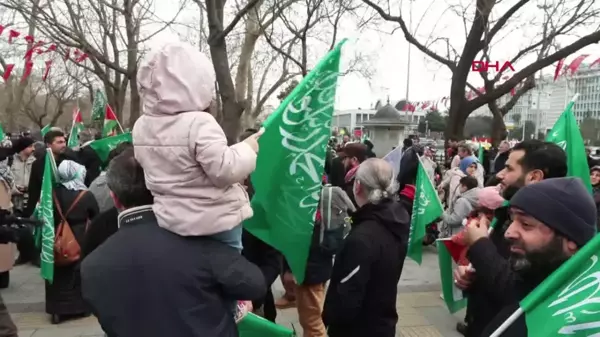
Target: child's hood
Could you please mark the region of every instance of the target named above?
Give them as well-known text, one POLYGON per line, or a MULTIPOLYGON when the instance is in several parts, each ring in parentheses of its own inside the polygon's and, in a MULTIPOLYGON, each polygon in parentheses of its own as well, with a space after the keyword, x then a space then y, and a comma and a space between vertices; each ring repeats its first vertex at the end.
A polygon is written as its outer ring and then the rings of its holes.
POLYGON ((179 42, 166 44, 156 50, 152 51, 139 67, 137 75, 137 84, 142 103, 142 113, 150 116, 173 115, 181 112, 200 111, 206 111, 210 105, 213 98, 215 78, 214 69, 208 57, 190 45, 179 42))

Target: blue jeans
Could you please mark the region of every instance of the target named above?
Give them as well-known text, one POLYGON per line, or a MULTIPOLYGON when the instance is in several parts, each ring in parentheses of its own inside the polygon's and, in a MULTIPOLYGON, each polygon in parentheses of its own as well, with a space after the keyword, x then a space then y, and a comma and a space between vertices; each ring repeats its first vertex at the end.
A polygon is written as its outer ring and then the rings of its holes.
POLYGON ((232 247, 238 249, 241 253, 242 247, 243 249, 242 242, 242 225, 240 224, 232 229, 227 231, 222 232, 211 235, 211 237, 232 247))

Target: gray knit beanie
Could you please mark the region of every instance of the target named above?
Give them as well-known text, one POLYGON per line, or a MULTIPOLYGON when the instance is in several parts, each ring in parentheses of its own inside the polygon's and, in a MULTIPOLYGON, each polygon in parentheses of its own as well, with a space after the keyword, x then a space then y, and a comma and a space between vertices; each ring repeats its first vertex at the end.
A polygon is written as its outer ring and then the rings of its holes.
POLYGON ((590 193, 579 178, 567 177, 569 178, 553 178, 529 185, 520 189, 510 200, 510 206, 519 209, 538 220, 575 243, 580 247, 584 246, 596 233, 597 209, 594 201, 590 193))

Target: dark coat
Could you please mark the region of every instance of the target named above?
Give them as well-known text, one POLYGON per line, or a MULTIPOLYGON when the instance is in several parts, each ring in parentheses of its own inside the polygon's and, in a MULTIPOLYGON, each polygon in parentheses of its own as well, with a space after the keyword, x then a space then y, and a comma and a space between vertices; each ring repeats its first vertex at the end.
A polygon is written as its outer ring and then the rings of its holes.
POLYGON ((476 278, 467 292, 469 300, 466 320, 468 324, 466 337, 479 337, 485 328, 503 307, 514 302, 516 298, 514 290, 515 275, 512 271, 507 260, 510 252, 508 243, 504 238, 504 234, 510 222, 508 218, 507 208, 496 210, 495 214, 498 219, 499 224, 488 239, 481 239, 471 246, 468 252, 468 256, 476 271, 476 278))
POLYGON ((398 318, 396 309, 397 285, 401 275, 407 250, 410 222, 410 218, 405 208, 398 201, 386 200, 377 205, 369 204, 362 207, 353 215, 353 227, 335 261, 328 291, 326 296, 323 313, 323 320, 328 329, 328 336, 333 337, 394 337, 398 318))
MULTIPOLYGON (((66 266, 54 266, 54 276, 52 285, 46 281, 46 312, 50 314, 67 315, 82 314, 88 312, 87 306, 83 300, 81 293, 80 262, 66 266)), ((98 213, 98 207, 95 199, 91 193, 86 191, 84 196, 80 200, 77 205, 66 217, 70 227, 74 234, 76 239, 80 245, 83 243, 86 229, 89 220, 93 219, 98 213)), ((63 214, 67 211, 79 193, 79 191, 68 190, 59 185, 54 189, 63 214)), ((54 215, 56 229, 60 221, 60 217, 55 206, 54 215)))
POLYGON ((147 206, 122 212, 119 217, 120 229, 83 260, 82 267, 83 294, 108 337, 162 337, 166 336, 189 337, 217 336, 222 337, 237 337, 238 333, 231 308, 231 300, 257 300, 265 295, 266 288, 265 279, 260 269, 245 259, 235 248, 206 236, 181 236, 159 227, 151 207, 147 206))
POLYGON ((88 228, 81 247, 82 251, 82 258, 84 258, 104 242, 118 230, 118 210, 114 207, 96 216, 88 227, 88 228))
POLYGON ((89 187, 93 180, 94 180, 100 175, 102 162, 96 153, 92 148, 88 146, 84 146, 79 150, 77 154, 78 158, 78 162, 86 168, 86 176, 84 181, 85 185, 89 187))
POLYGON ((319 221, 317 221, 314 226, 309 253, 308 257, 303 285, 316 285, 325 283, 330 279, 333 265, 333 257, 336 252, 329 251, 322 247, 320 243, 320 237, 321 225, 319 221))
POLYGON ((494 169, 493 173, 497 174, 505 168, 505 165, 510 153, 510 151, 505 151, 507 152, 501 153, 495 158, 494 165, 494 169))
POLYGON ((242 255, 249 261, 259 267, 265 279, 266 287, 266 295, 261 299, 253 301, 253 307, 256 308, 263 306, 264 318, 274 322, 276 318, 277 314, 271 287, 280 274, 282 262, 282 257, 281 253, 252 234, 244 229, 242 233, 242 238, 243 248, 242 255))
MULTIPOLYGON (((23 215, 24 217, 28 217, 32 215, 40 196, 43 176, 45 163, 45 158, 46 152, 42 152, 40 156, 36 158, 32 165, 30 174, 30 178, 28 186, 28 190, 29 198, 26 209, 24 210, 23 215)), ((78 161, 78 157, 74 156, 72 150, 64 153, 57 156, 56 161, 57 167, 64 160, 69 160, 78 161)))

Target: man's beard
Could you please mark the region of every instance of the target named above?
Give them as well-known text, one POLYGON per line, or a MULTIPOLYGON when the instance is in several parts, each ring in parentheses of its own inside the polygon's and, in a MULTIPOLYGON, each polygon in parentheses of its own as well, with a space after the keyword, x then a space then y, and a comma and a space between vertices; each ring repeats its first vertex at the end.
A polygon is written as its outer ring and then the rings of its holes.
MULTIPOLYGON (((563 252, 563 246, 562 237, 555 235, 553 239, 544 247, 535 251, 526 252, 524 254, 511 253, 509 259, 512 269, 516 272, 525 277, 530 276, 537 278, 541 277, 545 278, 564 263, 569 257, 563 252)), ((519 248, 524 249, 526 248, 513 241, 510 243, 519 248)))
POLYGON ((521 188, 525 186, 525 179, 526 178, 522 177, 513 184, 514 185, 507 186, 503 189, 502 193, 502 197, 506 200, 510 200, 516 193, 521 188))

